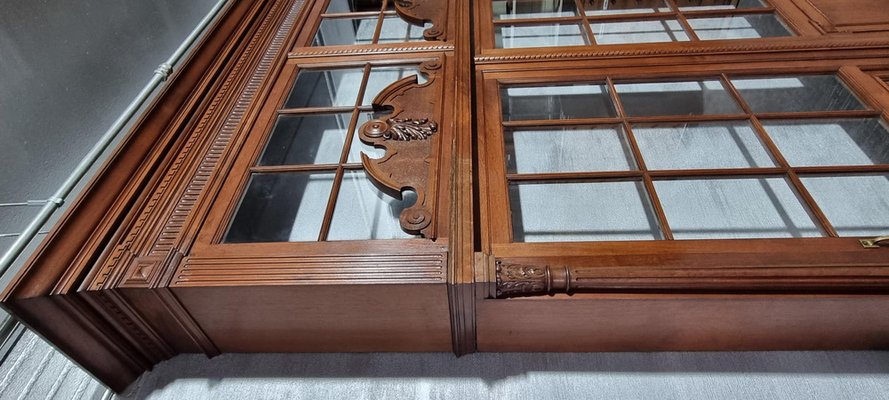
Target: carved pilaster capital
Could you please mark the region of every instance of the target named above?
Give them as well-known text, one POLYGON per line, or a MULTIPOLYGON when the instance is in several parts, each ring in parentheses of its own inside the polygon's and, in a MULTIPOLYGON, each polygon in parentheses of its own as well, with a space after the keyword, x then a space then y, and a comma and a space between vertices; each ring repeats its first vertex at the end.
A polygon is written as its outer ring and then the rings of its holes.
POLYGON ((549 294, 560 292, 570 293, 572 289, 570 268, 563 266, 558 266, 523 264, 513 263, 497 260, 495 264, 496 297, 501 298, 510 297, 531 296, 549 294))

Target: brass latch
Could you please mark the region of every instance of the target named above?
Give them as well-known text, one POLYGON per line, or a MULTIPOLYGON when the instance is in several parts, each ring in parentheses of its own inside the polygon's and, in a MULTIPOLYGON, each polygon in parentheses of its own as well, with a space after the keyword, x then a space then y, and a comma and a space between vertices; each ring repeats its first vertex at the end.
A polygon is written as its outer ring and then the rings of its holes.
POLYGON ((889 236, 880 236, 875 238, 865 239, 860 239, 859 242, 864 248, 879 248, 881 243, 885 242, 889 245, 889 236))

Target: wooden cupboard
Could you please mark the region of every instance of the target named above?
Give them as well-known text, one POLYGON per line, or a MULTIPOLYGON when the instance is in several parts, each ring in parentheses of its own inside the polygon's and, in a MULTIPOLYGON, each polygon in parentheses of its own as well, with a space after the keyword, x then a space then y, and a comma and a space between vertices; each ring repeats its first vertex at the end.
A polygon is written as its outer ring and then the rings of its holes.
POLYGON ((586 1, 248 0, 233 2, 3 294, 3 306, 116 391, 156 363, 180 353, 362 351, 590 351, 814 349, 875 349, 889 346, 889 249, 861 242, 889 233, 889 90, 884 83, 889 57, 889 10, 870 1, 746 0, 586 1))

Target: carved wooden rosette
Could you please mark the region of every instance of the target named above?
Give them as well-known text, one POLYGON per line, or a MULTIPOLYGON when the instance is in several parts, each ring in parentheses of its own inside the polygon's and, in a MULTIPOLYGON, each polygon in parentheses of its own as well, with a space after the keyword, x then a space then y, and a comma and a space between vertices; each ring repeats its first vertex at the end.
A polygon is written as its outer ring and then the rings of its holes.
POLYGON ((403 210, 399 218, 403 230, 412 234, 421 234, 427 238, 434 239, 434 227, 436 174, 432 166, 436 165, 439 133, 441 84, 439 77, 441 66, 440 61, 428 61, 421 65, 422 71, 428 75, 428 82, 419 85, 416 75, 394 82, 381 92, 373 101, 375 107, 385 106, 392 107, 393 111, 382 118, 369 121, 362 125, 359 136, 364 143, 386 149, 385 157, 373 159, 362 153, 362 163, 368 175, 380 190, 401 200, 403 191, 412 189, 417 195, 417 200, 412 206, 403 210))
POLYGON ((426 21, 432 22, 432 26, 424 31, 424 38, 429 41, 445 41, 446 38, 448 7, 449 2, 440 0, 393 0, 397 14, 407 22, 419 26, 423 26, 426 21))

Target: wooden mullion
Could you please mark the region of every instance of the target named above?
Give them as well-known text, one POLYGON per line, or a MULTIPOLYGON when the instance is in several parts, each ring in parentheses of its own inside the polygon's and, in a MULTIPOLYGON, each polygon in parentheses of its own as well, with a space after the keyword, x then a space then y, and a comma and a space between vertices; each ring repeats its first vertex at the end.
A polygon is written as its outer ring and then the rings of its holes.
POLYGON ((334 107, 319 107, 297 108, 287 108, 276 111, 279 115, 290 114, 319 114, 342 113, 347 113, 352 112, 354 107, 346 106, 338 106, 334 107))
POLYGON ((667 178, 671 179, 682 178, 721 177, 755 176, 776 175, 783 175, 786 171, 782 168, 771 167, 769 168, 742 168, 720 169, 699 169, 677 170, 661 170, 649 171, 648 174, 654 178, 667 178))
POLYGON ((723 16, 727 17, 750 14, 771 14, 775 12, 774 8, 769 7, 765 8, 737 9, 713 10, 686 10, 679 12, 688 18, 703 17, 718 17, 723 16))
POLYGON ((362 78, 352 112, 352 118, 349 125, 349 130, 341 153, 340 162, 337 167, 335 179, 328 201, 325 211, 321 229, 318 237, 318 241, 326 241, 338 197, 339 192, 344 176, 344 164, 348 155, 349 148, 360 111, 360 107, 366 88, 368 82, 371 69, 371 63, 365 63, 362 78))
POLYGON ((507 19, 493 20, 493 25, 543 25, 557 23, 575 23, 583 19, 583 17, 577 16, 567 16, 565 17, 557 17, 535 18, 525 18, 507 19))
POLYGON ((585 172, 568 172, 546 173, 511 173, 506 175, 507 180, 511 182, 548 181, 555 181, 553 180, 566 181, 582 180, 586 181, 609 180, 618 180, 637 179, 643 177, 642 172, 637 170, 628 170, 626 171, 607 171, 585 172))
POLYGON ((834 111, 795 112, 782 112, 756 113, 757 118, 762 120, 777 119, 817 119, 840 118, 858 118, 879 117, 882 112, 874 110, 836 110, 834 111))
POLYGON ((674 0, 664 0, 673 11, 677 13, 676 18, 680 24, 686 32, 689 37, 691 41, 700 41, 700 40, 696 33, 689 23, 684 15, 680 12, 678 6, 674 0))
POLYGON ((335 13, 327 13, 321 14, 321 18, 336 18, 340 19, 355 18, 365 18, 377 16, 381 14, 379 11, 365 11, 361 12, 335 13))
POLYGON ((672 11, 666 12, 645 13, 619 14, 593 15, 586 16, 586 20, 597 22, 627 22, 636 21, 659 20, 674 18, 678 18, 679 13, 672 11))
MULTIPOLYGON (((778 167, 769 167, 767 168, 742 168, 720 169, 683 169, 661 170, 649 170, 644 172, 639 170, 615 171, 575 172, 529 173, 512 173, 507 175, 508 181, 565 181, 582 180, 586 181, 617 180, 626 180, 630 178, 643 178, 646 174, 653 179, 675 179, 711 177, 720 178, 752 176, 785 175, 785 169, 778 167)), ((889 166, 883 166, 879 171, 889 171, 889 166)))
POLYGON ((731 83, 726 74, 722 74, 721 79, 723 83, 732 95, 741 106, 744 111, 751 114, 751 122, 757 135, 762 143, 766 146, 773 158, 785 172, 793 187, 802 199, 808 210, 821 226, 824 232, 833 237, 838 237, 838 234, 806 188, 772 139, 764 128, 757 115, 753 114, 749 105, 743 98, 735 87, 731 83))
POLYGON ((295 172, 304 172, 327 171, 335 170, 340 164, 302 164, 300 165, 278 165, 254 166, 249 168, 249 173, 272 173, 295 172))
POLYGON ((643 181, 651 203, 659 223, 659 226, 666 240, 673 240, 674 238, 661 203, 655 191, 652 179, 648 172, 640 149, 631 128, 630 124, 626 119, 626 115, 622 104, 616 90, 612 79, 609 76, 606 81, 611 98, 619 117, 625 120, 622 124, 633 155, 637 167, 642 175, 643 181))
POLYGON ((793 170, 798 174, 850 174, 873 173, 881 173, 879 172, 889 173, 889 164, 879 164, 877 165, 860 165, 838 166, 817 166, 793 167, 793 170))
POLYGON ((813 215, 822 226, 825 232, 831 237, 839 237, 837 232, 811 195, 795 172, 792 170, 788 172, 788 176, 797 191, 813 215))
POLYGON ((625 118, 628 122, 641 124, 650 123, 671 123, 694 122, 713 122, 724 121, 747 120, 750 116, 746 114, 718 114, 706 115, 702 114, 700 115, 674 115, 652 116, 628 117, 625 118))
POLYGON ((582 125, 610 125, 619 124, 623 121, 619 118, 578 118, 576 119, 562 119, 540 120, 529 120, 503 121, 503 126, 507 128, 545 127, 571 125, 571 126, 582 125))
POLYGON ((325 211, 320 232, 319 231, 318 241, 326 241, 329 231, 335 209, 336 202, 338 198, 338 193, 341 186, 344 174, 344 169, 342 166, 338 166, 336 171, 335 178, 325 211))
POLYGON ((378 20, 375 29, 372 41, 373 44, 377 44, 380 36, 383 22, 385 15, 384 13, 387 5, 388 0, 384 0, 381 7, 380 11, 376 13, 378 20))
POLYGON ((831 237, 837 237, 839 236, 817 204, 799 179, 794 169, 790 167, 789 163, 780 151, 778 147, 767 133, 759 119, 755 115, 751 117, 751 122, 756 132, 760 139, 766 146, 773 157, 786 172, 788 178, 791 182, 795 189, 800 195, 811 213, 818 221, 821 225, 824 231, 831 237))
POLYGON ((345 138, 339 161, 341 165, 346 163, 351 149, 352 141, 358 129, 357 124, 361 111, 356 107, 352 114, 345 138))
MULTIPOLYGON (((589 45, 596 45, 597 41, 588 20, 585 18, 583 18, 583 26, 585 31, 586 31, 590 41, 589 45)), ((584 8, 583 7, 582 0, 575 0, 575 6, 579 15, 585 16, 584 8)))

